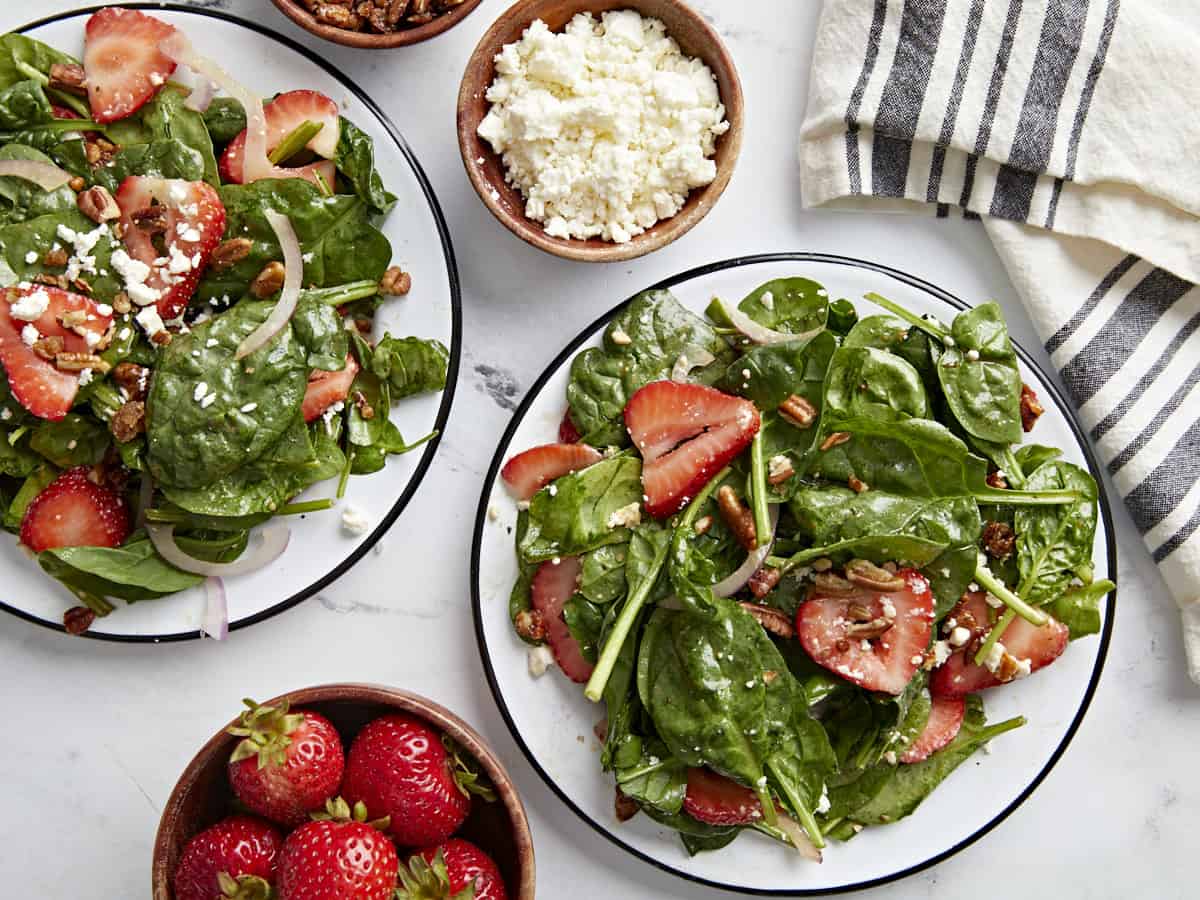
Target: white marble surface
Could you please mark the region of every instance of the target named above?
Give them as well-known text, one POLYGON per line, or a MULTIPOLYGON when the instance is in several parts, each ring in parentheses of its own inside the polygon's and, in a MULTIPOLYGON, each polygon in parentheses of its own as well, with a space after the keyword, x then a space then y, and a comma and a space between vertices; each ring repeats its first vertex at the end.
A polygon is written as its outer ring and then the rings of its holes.
MULTIPOLYGON (((450 224, 462 276, 466 330, 457 399, 442 446, 421 490, 383 545, 322 596, 220 643, 131 646, 76 640, 6 617, 0 630, 0 712, 5 717, 0 766, 7 815, 0 817, 0 867, 8 886, 22 885, 39 897, 139 897, 148 892, 150 850, 161 807, 188 758, 248 695, 263 697, 304 685, 341 680, 377 681, 426 693, 463 715, 488 737, 522 789, 534 830, 541 897, 719 897, 623 855, 562 806, 525 763, 496 710, 478 661, 470 612, 467 557, 481 478, 512 407, 564 342, 616 301, 667 275, 719 258, 778 250, 817 250, 867 257, 905 269, 969 299, 999 298, 1018 338, 1044 360, 997 258, 979 228, 963 222, 804 212, 801 207, 793 155, 804 103, 815 0, 701 0, 695 4, 716 22, 740 68, 747 100, 745 146, 737 175, 714 212, 685 239, 648 259, 603 268, 556 260, 522 244, 491 219, 471 189, 458 159, 453 122, 457 84, 470 49, 508 0, 487 0, 458 28, 432 42, 398 51, 369 53, 326 45, 295 29, 264 0, 201 0, 200 4, 254 17, 324 53, 372 94, 399 124, 427 170, 450 224)), ((984 840, 930 871, 863 895, 884 898, 1195 897, 1195 835, 1200 827, 1200 784, 1194 774, 1200 723, 1200 692, 1186 680, 1175 610, 1124 509, 1117 509, 1121 598, 1109 660, 1091 711, 1065 756, 1031 799, 984 840)), ((71 0, 0 3, 0 31, 79 4, 71 0)))

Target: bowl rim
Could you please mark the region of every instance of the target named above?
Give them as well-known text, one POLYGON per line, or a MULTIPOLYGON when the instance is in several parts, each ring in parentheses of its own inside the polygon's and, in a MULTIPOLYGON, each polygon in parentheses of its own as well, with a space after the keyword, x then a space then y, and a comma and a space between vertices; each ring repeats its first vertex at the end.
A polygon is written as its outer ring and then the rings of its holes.
MULTIPOLYGON (((534 900, 536 884, 536 861, 531 828, 523 802, 511 776, 481 735, 464 720, 439 703, 413 692, 376 683, 338 682, 306 687, 286 692, 265 701, 263 705, 277 705, 285 700, 294 708, 315 703, 342 703, 376 704, 407 712, 433 725, 459 744, 481 767, 492 782, 512 824, 514 844, 521 860, 520 881, 512 895, 515 900, 534 900)), ((152 849, 151 874, 152 896, 157 900, 172 899, 171 872, 167 871, 168 848, 173 838, 170 827, 178 817, 178 811, 200 771, 222 747, 238 740, 226 730, 238 724, 240 717, 235 717, 207 740, 191 759, 178 778, 161 812, 152 849)))
POLYGON ((322 23, 296 0, 272 0, 273 5, 289 19, 313 35, 337 44, 362 49, 388 49, 416 44, 437 36, 458 24, 480 4, 483 0, 465 0, 457 6, 422 25, 386 34, 353 31, 322 23))
MULTIPOLYGON (((729 89, 720 96, 730 128, 718 138, 718 148, 723 154, 714 181, 689 193, 689 203, 674 216, 660 221, 625 244, 556 238, 547 234, 540 224, 501 205, 496 186, 476 162, 480 155, 495 160, 503 171, 503 163, 489 145, 475 135, 481 117, 467 114, 476 101, 477 86, 486 87, 484 77, 474 78, 477 72, 494 73, 494 57, 504 45, 518 38, 543 9, 557 0, 518 0, 499 15, 481 38, 468 58, 458 93, 456 123, 460 153, 467 176, 482 202, 500 223, 525 243, 561 258, 584 262, 621 262, 644 256, 670 244, 694 228, 707 216, 728 187, 740 157, 744 128, 744 94, 738 69, 722 38, 710 22, 683 0, 661 0, 692 22, 712 49, 708 52, 688 54, 703 61, 719 80, 724 73, 729 89)), ((568 0, 568 5, 581 7, 578 12, 594 11, 586 9, 605 0, 568 0)), ((633 0, 625 6, 636 9, 633 0)))

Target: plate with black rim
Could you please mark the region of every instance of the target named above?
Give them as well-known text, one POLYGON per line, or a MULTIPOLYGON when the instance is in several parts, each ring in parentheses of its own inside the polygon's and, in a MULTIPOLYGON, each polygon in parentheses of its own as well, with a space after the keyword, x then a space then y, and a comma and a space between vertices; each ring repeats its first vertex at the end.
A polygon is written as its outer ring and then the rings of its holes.
MULTIPOLYGON (((500 442, 483 487, 472 550, 473 605, 479 649, 494 696, 519 746, 544 781, 571 809, 601 835, 646 862, 691 881, 743 893, 800 896, 835 894, 887 883, 929 867, 980 839, 1021 805, 1061 758, 1086 712, 1100 677, 1113 625, 1115 592, 1103 606, 1104 623, 1100 634, 1075 641, 1052 668, 983 695, 989 723, 1024 714, 1029 723, 996 739, 994 753, 977 753, 935 790, 911 816, 889 825, 867 829, 848 843, 830 843, 820 864, 811 863, 761 835, 749 833, 722 850, 689 857, 676 836, 641 814, 622 824, 614 818, 612 777, 602 773, 593 728, 605 710, 586 701, 581 688, 555 670, 536 680, 528 671, 528 647, 514 634, 508 613, 508 596, 516 575, 513 535, 518 509, 498 478, 501 465, 516 452, 555 440, 566 405, 565 392, 571 362, 580 350, 597 345, 609 320, 627 304, 622 303, 590 325, 553 360, 526 396, 500 442)), ((735 301, 775 277, 803 276, 823 284, 831 297, 859 298, 876 291, 915 312, 948 320, 969 305, 935 286, 896 270, 864 261, 822 254, 792 253, 734 259, 695 269, 661 282, 687 308, 701 315, 713 295, 735 301)), ((1091 470, 1101 488, 1094 556, 1096 575, 1116 581, 1116 549, 1109 505, 1098 465, 1065 398, 1027 352, 1018 348, 1022 377, 1040 395, 1047 410, 1030 439, 1064 448, 1064 459, 1091 470)), ((861 316, 880 311, 865 301, 854 300, 861 316)))
MULTIPOLYGON (((185 31, 200 53, 213 57, 238 80, 263 96, 300 88, 319 90, 336 101, 344 114, 374 140, 377 166, 387 188, 399 197, 396 206, 380 227, 393 246, 393 262, 412 274, 412 292, 383 304, 376 321, 377 332, 436 338, 451 350, 446 391, 404 399, 392 408, 392 419, 409 440, 444 429, 450 409, 460 356, 461 316, 459 281, 447 226, 429 181, 402 135, 379 106, 345 75, 296 42, 260 25, 213 10, 149 3, 126 5, 144 9, 185 31)), ((364 534, 350 535, 340 528, 340 508, 289 519, 290 546, 275 562, 255 572, 226 579, 231 631, 257 623, 315 594, 344 573, 368 551, 395 522, 416 491, 435 454, 437 439, 408 454, 391 457, 384 469, 372 475, 351 477, 344 502, 357 506, 371 524, 364 534)), ((128 605, 119 602, 113 614, 95 621, 87 636, 122 641, 172 641, 198 637, 204 600, 191 593, 128 605)), ((0 607, 35 623, 61 630, 62 614, 74 599, 9 539, 0 543, 6 586, 0 607)), ((16 30, 78 56, 82 49, 84 24, 95 9, 84 9, 39 20, 16 30)), ((309 489, 298 500, 332 497, 334 488, 328 482, 309 489)))

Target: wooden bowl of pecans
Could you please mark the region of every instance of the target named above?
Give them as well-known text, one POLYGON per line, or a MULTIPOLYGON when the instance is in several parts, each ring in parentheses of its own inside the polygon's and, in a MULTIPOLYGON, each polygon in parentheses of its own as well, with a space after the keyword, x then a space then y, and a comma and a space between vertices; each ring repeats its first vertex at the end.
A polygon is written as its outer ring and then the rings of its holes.
POLYGON ((314 35, 344 45, 367 49, 391 48, 417 43, 433 37, 453 27, 478 6, 481 0, 272 0, 275 6, 294 22, 314 35))

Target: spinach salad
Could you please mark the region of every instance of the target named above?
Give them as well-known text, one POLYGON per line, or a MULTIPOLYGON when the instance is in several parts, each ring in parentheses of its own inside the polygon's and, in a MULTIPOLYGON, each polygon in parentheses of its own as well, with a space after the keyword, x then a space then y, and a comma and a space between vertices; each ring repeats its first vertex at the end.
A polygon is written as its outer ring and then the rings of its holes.
MULTIPOLYGON (((68 612, 64 624, 76 633, 113 609, 112 600, 155 600, 205 583, 206 576, 230 575, 262 566, 287 546, 286 517, 332 508, 350 477, 382 470, 389 456, 410 451, 434 435, 403 435, 389 419, 391 407, 406 396, 443 389, 449 354, 439 341, 390 334, 373 337, 375 314, 391 297, 409 292, 410 276, 392 265, 392 248, 378 225, 397 202, 379 178, 371 138, 317 91, 293 90, 263 102, 192 50, 180 30, 135 10, 103 9, 89 21, 83 61, 17 33, 0 36, 0 516, 47 572, 81 604, 68 612), (291 502, 316 482, 328 482, 327 499, 291 502), (191 70, 199 85, 191 90, 171 78, 178 64, 191 70), (210 80, 226 90, 213 98, 210 80)), ((204 630, 220 636, 226 628, 220 584, 208 578, 211 602, 204 630)))
POLYGON ((1035 393, 1023 383, 1004 319, 995 302, 964 311, 946 324, 870 294, 882 313, 864 316, 811 280, 798 277, 769 281, 735 306, 717 299, 698 317, 663 289, 639 294, 610 321, 600 346, 581 351, 571 366, 560 441, 514 455, 500 472, 519 509, 515 538, 518 574, 509 603, 515 631, 530 646, 530 671, 539 675, 551 661, 603 707, 601 768, 615 779, 618 819, 641 813, 677 833, 689 853, 720 849, 752 829, 818 858, 825 844, 905 817, 977 749, 1025 721, 988 722, 981 694, 1048 666, 1072 640, 1101 630, 1101 600, 1115 587, 1092 572, 1098 489, 1090 473, 1062 459, 1060 449, 1023 442, 1042 411, 1035 393))

